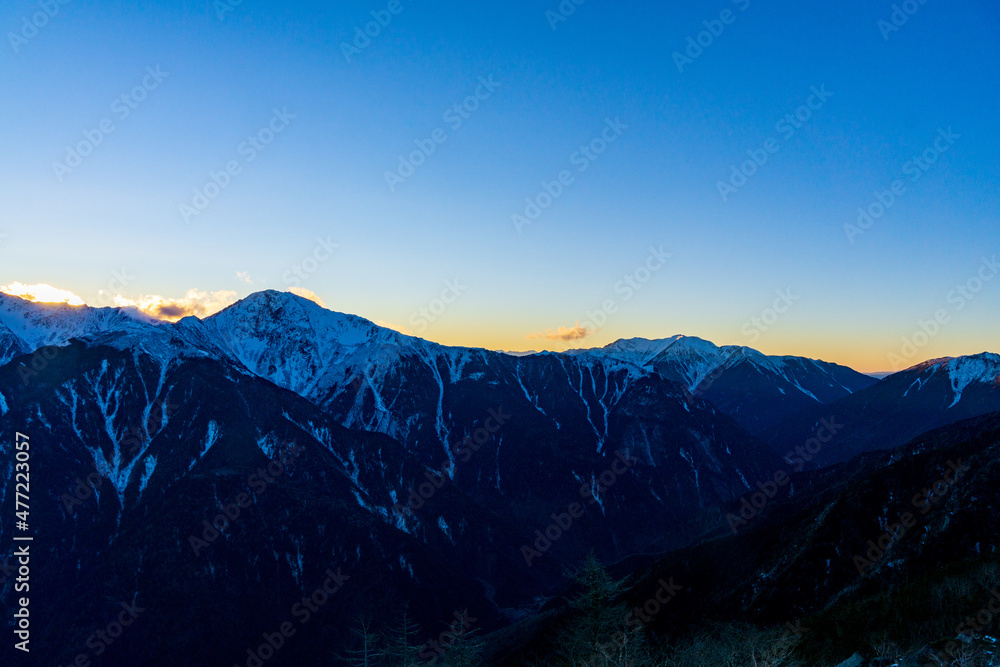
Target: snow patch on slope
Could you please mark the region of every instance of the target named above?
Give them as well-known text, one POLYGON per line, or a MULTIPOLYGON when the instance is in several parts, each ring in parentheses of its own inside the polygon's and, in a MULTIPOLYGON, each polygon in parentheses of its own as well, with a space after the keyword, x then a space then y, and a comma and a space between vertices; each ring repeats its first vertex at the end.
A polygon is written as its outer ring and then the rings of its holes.
POLYGON ((949 408, 954 406, 961 400, 963 393, 968 386, 974 383, 995 384, 1000 380, 1000 355, 988 353, 984 353, 979 355, 957 358, 948 362, 946 366, 952 389, 955 393, 955 397, 949 408))

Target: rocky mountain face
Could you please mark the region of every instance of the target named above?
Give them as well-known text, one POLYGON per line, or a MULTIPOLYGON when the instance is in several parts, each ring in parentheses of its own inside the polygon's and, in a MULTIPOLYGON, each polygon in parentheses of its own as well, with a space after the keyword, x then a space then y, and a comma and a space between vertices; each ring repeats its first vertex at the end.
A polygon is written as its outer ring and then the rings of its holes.
MULTIPOLYGON (((38 629, 36 651, 50 664, 71 663, 80 652, 95 657, 86 642, 95 629, 112 621, 121 601, 146 610, 129 631, 130 640, 107 649, 117 664, 157 664, 157 656, 198 655, 208 664, 243 663, 248 646, 256 649, 263 633, 305 617, 294 605, 338 573, 336 601, 300 632, 302 639, 289 647, 283 658, 317 657, 320 645, 345 639, 345 629, 372 609, 414 607, 414 615, 431 630, 461 604, 488 629, 506 620, 505 611, 530 602, 551 571, 525 568, 517 546, 521 534, 510 513, 495 515, 473 502, 446 477, 435 478, 435 503, 416 518, 402 516, 392 508, 407 492, 409 480, 422 479, 426 468, 390 437, 346 429, 301 397, 209 358, 157 358, 140 349, 124 350, 75 342, 52 350, 47 368, 25 386, 17 360, 0 370, 0 421, 5 433, 26 433, 31 447, 31 515, 33 562, 39 564, 32 613, 45 620, 38 629)), ((4 480, 14 480, 13 438, 3 439, 4 480)), ((13 487, 4 484, 0 506, 4 516, 15 516, 13 487)), ((12 577, 2 589, 6 605, 15 594, 12 577)), ((4 521, 3 544, 9 544, 12 525, 4 521)))
POLYGON ((887 377, 868 388, 825 405, 804 409, 778 424, 763 436, 777 451, 784 451, 800 446, 811 438, 821 420, 833 416, 844 426, 833 441, 818 452, 811 465, 822 466, 845 461, 866 452, 897 447, 926 431, 965 419, 1000 410, 1000 356, 989 352, 971 356, 928 361, 887 377))
MULTIPOLYGON (((94 657, 94 619, 110 618, 122 602, 145 610, 128 632, 136 640, 105 648, 115 659, 153 664, 152 655, 200 653, 210 665, 240 660, 259 638, 295 615, 294 603, 338 573, 337 602, 282 652, 282 659, 304 658, 346 639, 346 628, 370 610, 414 608, 414 616, 430 633, 464 608, 487 630, 529 613, 563 583, 563 569, 591 548, 610 559, 647 548, 665 549, 687 541, 686 525, 701 509, 737 495, 778 458, 705 400, 694 400, 683 387, 629 366, 548 355, 521 358, 479 350, 446 348, 376 327, 359 318, 330 313, 294 296, 263 293, 212 318, 163 326, 116 311, 12 303, 5 296, 2 315, 12 356, 0 369, 0 429, 28 434, 32 448, 34 549, 46 569, 38 584, 38 615, 51 619, 36 636, 47 660, 71 662, 81 653, 94 657), (193 599, 199 613, 183 612, 193 599)), ((0 484, 0 511, 13 515, 13 441, 7 438, 1 453, 8 473, 0 484)), ((8 605, 16 592, 8 579, 0 597, 8 605)), ((0 536, 7 544, 12 528, 4 521, 0 536)))
MULTIPOLYGON (((894 450, 870 453, 847 463, 816 471, 793 472, 775 495, 747 496, 724 507, 721 512, 744 519, 734 534, 721 515, 719 530, 696 545, 673 552, 649 564, 620 563, 615 570, 629 582, 619 602, 637 614, 650 634, 666 641, 690 642, 692 637, 718 637, 718 628, 747 621, 773 630, 772 641, 789 648, 788 660, 807 665, 886 665, 991 664, 970 658, 972 646, 986 646, 982 654, 995 654, 996 626, 979 613, 997 598, 1000 579, 999 465, 1000 449, 1000 411, 933 430, 894 450), (965 653, 966 663, 952 659, 965 653)), ((515 645, 500 645, 498 652, 511 662, 553 654, 553 639, 574 616, 563 599, 551 603, 544 614, 515 645)))
MULTIPOLYGON (((804 600, 794 611, 813 614, 847 587, 841 563, 807 586, 807 572, 845 549, 835 534, 847 524, 863 528, 866 511, 888 521, 877 492, 894 469, 918 477, 896 453, 879 454, 935 427, 998 410, 1000 358, 992 354, 931 362, 877 381, 840 366, 796 357, 769 357, 744 347, 723 347, 693 338, 619 341, 602 349, 518 356, 479 349, 447 347, 385 329, 359 317, 331 312, 295 295, 268 291, 252 295, 212 317, 165 324, 125 310, 36 304, 0 294, 0 496, 2 517, 15 516, 15 445, 24 433, 31 445, 31 523, 38 574, 33 587, 39 652, 48 665, 107 655, 112 664, 154 664, 165 655, 199 656, 197 664, 252 664, 269 636, 275 664, 313 664, 349 641, 348 632, 365 614, 384 625, 408 607, 428 639, 446 629, 457 611, 467 610, 482 633, 533 617, 564 589, 566 572, 592 551, 601 561, 660 575, 672 567, 708 590, 713 605, 759 610, 762 621, 779 618, 779 592, 804 600), (126 607, 135 617, 125 642, 93 638, 126 607), (730 521, 781 472, 789 477, 749 520, 730 521), (863 466, 801 471, 869 452, 863 466), (274 648, 274 634, 287 622, 294 633, 274 648), (782 546, 803 544, 794 559, 782 546), (726 570, 727 553, 743 554, 726 570)), ((934 444, 912 444, 904 457, 927 470, 941 468, 928 451, 944 450, 950 436, 935 436, 934 444)), ((0 606, 13 607, 17 592, 10 576, 0 582, 0 606)), ((0 520, 0 543, 9 544, 16 527, 0 520)))
POLYGON ((621 340, 600 349, 574 351, 573 354, 616 359, 654 371, 662 377, 682 384, 695 395, 709 400, 721 411, 733 417, 748 431, 759 436, 779 422, 800 410, 829 403, 875 384, 876 380, 844 366, 800 357, 768 356, 750 348, 739 346, 719 346, 695 337, 676 336, 668 339, 651 341, 644 339, 621 340))

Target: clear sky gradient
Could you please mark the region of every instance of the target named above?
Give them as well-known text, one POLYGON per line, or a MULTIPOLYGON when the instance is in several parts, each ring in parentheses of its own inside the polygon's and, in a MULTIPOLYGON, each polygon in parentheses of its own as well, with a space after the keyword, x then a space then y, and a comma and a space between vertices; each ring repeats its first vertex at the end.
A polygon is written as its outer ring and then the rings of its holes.
POLYGON ((912 0, 893 25, 893 2, 801 3, 721 0, 689 3, 585 2, 558 22, 559 1, 479 4, 398 0, 326 3, 203 0, 137 3, 53 0, 43 21, 38 1, 6 0, 0 13, 0 147, 0 283, 40 283, 66 289, 95 304, 110 294, 135 302, 180 299, 195 289, 213 306, 261 289, 307 288, 332 309, 359 315, 443 343, 511 350, 591 347, 627 337, 659 338, 681 333, 778 354, 806 355, 873 371, 890 369, 889 353, 913 363, 932 357, 999 350, 1000 274, 982 261, 1000 254, 1000 7, 985 0, 912 0), (865 229, 844 230, 898 180, 898 195, 865 229), (512 221, 546 190, 561 192, 528 226, 512 221), (435 147, 412 171, 396 171, 418 142, 435 147), (374 12, 388 24, 344 54, 374 12), (213 175, 225 184, 197 215, 195 189, 204 192, 213 175), (729 178, 753 154, 767 158, 744 183, 729 178), (578 152, 596 139, 613 139, 601 154, 578 152), (77 164, 66 149, 97 143, 77 164), (930 337, 917 334, 937 313, 942 322, 930 337), (473 111, 452 108, 478 92, 473 111), (740 184, 721 195, 719 181, 740 184), (671 257, 650 261, 652 248, 671 257), (563 341, 572 329, 587 337, 563 341), (901 348, 917 335, 913 354, 901 348), (931 162, 911 162, 927 150, 931 162))

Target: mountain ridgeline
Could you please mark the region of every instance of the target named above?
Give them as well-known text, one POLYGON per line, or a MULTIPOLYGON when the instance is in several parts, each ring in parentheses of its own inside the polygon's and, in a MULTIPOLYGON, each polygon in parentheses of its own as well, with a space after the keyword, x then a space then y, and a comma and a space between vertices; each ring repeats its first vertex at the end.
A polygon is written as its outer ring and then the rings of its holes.
MULTIPOLYGON (((290 293, 258 292, 208 318, 166 323, 122 310, 32 303, 0 293, 0 459, 7 473, 0 481, 0 543, 10 544, 14 511, 15 432, 30 438, 34 562, 45 564, 34 581, 37 653, 49 664, 71 664, 80 654, 118 664, 165 664, 166 656, 186 656, 191 664, 255 664, 263 638, 291 623, 270 664, 331 664, 358 640, 352 629, 368 617, 374 627, 391 627, 403 611, 422 628, 418 648, 447 629, 458 614, 491 637, 546 617, 566 587, 565 573, 589 554, 639 576, 714 547, 745 499, 786 470, 794 481, 761 513, 769 530, 811 531, 792 507, 811 507, 838 485, 855 483, 827 470, 804 473, 785 458, 831 419, 842 426, 810 461, 813 468, 904 445, 928 430, 1000 410, 1000 357, 990 354, 931 362, 877 381, 843 366, 803 358, 767 356, 746 347, 721 347, 693 337, 623 340, 599 349, 517 356, 480 349, 447 347, 385 329, 359 317, 332 312, 290 293), (112 621, 124 604, 142 610, 119 641, 94 640, 94 632, 112 621)), ((800 609, 811 613, 843 583, 839 574, 808 595, 800 609)), ((758 565, 780 557, 749 538, 735 537, 758 565)), ((0 584, 0 606, 12 610, 17 594, 10 576, 0 584)), ((718 593, 728 600, 752 580, 747 576, 718 593)), ((887 453, 866 469, 874 476, 896 459, 887 453)), ((692 581, 711 578, 685 565, 692 581)), ((819 546, 806 563, 830 556, 819 546)))

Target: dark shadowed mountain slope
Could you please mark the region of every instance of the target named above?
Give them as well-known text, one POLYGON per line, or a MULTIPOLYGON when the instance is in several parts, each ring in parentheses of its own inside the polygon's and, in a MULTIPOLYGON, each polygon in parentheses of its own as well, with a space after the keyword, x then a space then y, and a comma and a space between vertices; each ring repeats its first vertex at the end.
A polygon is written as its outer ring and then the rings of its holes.
MULTIPOLYGON (((48 365, 25 385, 19 372, 32 358, 19 357, 0 370, 0 424, 4 475, 0 481, 0 509, 5 517, 14 517, 14 432, 27 434, 30 446, 32 573, 33 656, 43 664, 69 663, 81 652, 95 659, 93 633, 115 620, 123 602, 146 609, 107 653, 103 664, 197 664, 245 664, 247 650, 289 620, 299 631, 271 664, 315 664, 341 642, 356 617, 384 609, 387 620, 407 603, 428 632, 447 621, 457 608, 468 608, 483 628, 497 627, 510 609, 529 601, 554 573, 544 564, 527 570, 517 549, 521 534, 508 517, 487 512, 443 477, 432 506, 405 518, 392 508, 426 469, 387 436, 348 431, 299 396, 209 358, 189 358, 172 347, 88 347, 76 341, 63 348, 45 348, 48 365), (330 571, 347 576, 331 603, 311 613, 309 623, 292 606, 324 584, 330 571), (220 534, 204 522, 217 521, 220 534)), ((8 619, 16 594, 10 577, 0 589, 0 601, 8 619)), ((13 524, 0 521, 0 541, 9 546, 13 524)))
POLYGON ((784 421, 769 432, 764 438, 776 449, 783 452, 801 445, 810 438, 820 420, 834 415, 844 427, 835 440, 821 451, 812 464, 820 466, 847 460, 861 453, 900 446, 921 433, 968 418, 1000 410, 1000 355, 989 353, 979 355, 930 361, 887 377, 871 387, 825 406, 806 409, 784 421))
MULTIPOLYGON (((1000 570, 1000 413, 993 413, 932 431, 893 451, 868 454, 849 463, 795 475, 781 496, 768 502, 762 514, 735 535, 720 526, 719 537, 672 553, 631 573, 626 562, 615 567, 619 575, 628 574, 629 590, 621 599, 630 608, 655 608, 644 627, 664 643, 714 631, 717 623, 748 622, 782 629, 804 664, 835 665, 858 651, 871 657, 871 647, 883 640, 915 653, 958 640, 955 628, 990 600, 997 579, 983 574, 1000 570), (647 606, 666 582, 677 586, 667 604, 647 606)), ((494 636, 503 664, 517 664, 511 656, 548 655, 560 627, 571 619, 564 605, 552 603, 549 616, 524 625, 525 633, 505 631, 494 636)), ((739 514, 740 504, 734 502, 727 510, 739 514)))
POLYGON ((751 479, 774 466, 776 457, 706 401, 693 399, 684 387, 625 361, 582 356, 547 354, 519 357, 478 349, 446 347, 383 329, 360 318, 333 313, 294 295, 263 291, 203 321, 183 320, 177 327, 183 338, 311 400, 347 426, 384 433, 399 440, 426 465, 444 470, 461 489, 492 510, 510 509, 527 525, 526 544, 572 502, 587 500, 593 515, 553 548, 553 554, 576 554, 589 543, 609 558, 653 546, 675 546, 688 520, 702 508, 743 493, 751 479), (491 423, 497 427, 488 443, 473 449, 463 444, 491 423), (626 474, 609 472, 621 452, 636 461, 626 474), (492 417, 503 411, 503 424, 492 417))
POLYGON ((758 435, 799 410, 835 401, 874 384, 876 380, 844 366, 805 358, 785 356, 767 356, 750 348, 739 346, 719 346, 695 337, 677 336, 668 339, 658 340, 636 339, 620 340, 603 348, 587 350, 575 350, 570 354, 611 358, 635 364, 643 368, 653 370, 666 379, 681 383, 691 392, 712 402, 721 411, 732 416, 751 433, 758 435))

